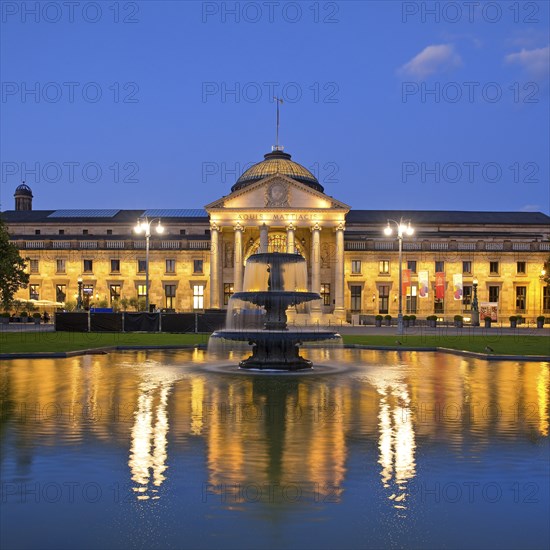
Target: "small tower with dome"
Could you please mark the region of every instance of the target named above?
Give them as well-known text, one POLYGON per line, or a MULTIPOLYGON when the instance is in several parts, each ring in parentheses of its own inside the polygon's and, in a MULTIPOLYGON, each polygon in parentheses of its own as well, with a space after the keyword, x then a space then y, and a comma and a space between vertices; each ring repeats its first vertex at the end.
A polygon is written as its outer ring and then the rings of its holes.
POLYGON ((15 211, 27 211, 32 210, 32 202, 33 196, 31 188, 23 181, 16 189, 14 194, 15 202, 15 211))

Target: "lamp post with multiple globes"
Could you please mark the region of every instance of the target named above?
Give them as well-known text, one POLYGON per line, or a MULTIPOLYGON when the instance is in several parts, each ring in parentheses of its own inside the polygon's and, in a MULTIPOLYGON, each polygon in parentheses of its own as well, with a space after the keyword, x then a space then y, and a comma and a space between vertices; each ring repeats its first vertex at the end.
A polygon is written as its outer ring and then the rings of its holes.
POLYGON ((387 225, 384 230, 384 234, 387 236, 391 236, 394 230, 391 225, 392 223, 396 226, 399 245, 399 276, 398 299, 398 323, 397 334, 403 334, 403 322, 402 299, 402 244, 404 235, 412 236, 414 232, 414 229, 411 225, 410 220, 404 220, 402 218, 398 221, 390 219, 387 221, 387 225))
POLYGON ((151 230, 151 224, 156 221, 158 221, 155 229, 158 234, 162 234, 164 231, 164 227, 162 226, 160 218, 154 218, 150 220, 146 217, 142 218, 139 218, 135 227, 134 231, 138 234, 144 233, 146 240, 146 280, 145 284, 146 300, 146 312, 149 312, 149 254, 151 230))

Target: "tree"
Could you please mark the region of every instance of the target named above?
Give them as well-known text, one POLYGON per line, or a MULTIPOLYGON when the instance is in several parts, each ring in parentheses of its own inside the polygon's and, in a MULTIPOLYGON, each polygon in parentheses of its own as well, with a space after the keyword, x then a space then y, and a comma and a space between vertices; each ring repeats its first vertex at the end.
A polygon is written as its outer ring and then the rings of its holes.
POLYGON ((4 222, 0 219, 0 303, 4 310, 9 309, 14 295, 21 286, 25 286, 29 281, 29 274, 25 272, 26 266, 25 260, 19 255, 19 250, 15 244, 10 243, 9 236, 4 222))

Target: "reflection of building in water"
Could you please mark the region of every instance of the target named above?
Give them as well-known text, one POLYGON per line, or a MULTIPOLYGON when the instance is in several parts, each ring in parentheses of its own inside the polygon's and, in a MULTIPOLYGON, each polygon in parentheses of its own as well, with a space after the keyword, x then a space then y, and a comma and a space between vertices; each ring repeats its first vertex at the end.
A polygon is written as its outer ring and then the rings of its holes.
POLYGON ((416 447, 409 387, 400 374, 390 367, 384 370, 380 369, 368 378, 379 394, 379 411, 378 415, 379 439, 378 447, 379 451, 379 463, 382 467, 380 474, 384 488, 390 489, 389 499, 395 502, 395 508, 405 508, 407 482, 413 479, 416 473, 415 454, 416 447))
MULTIPOLYGON (((206 480, 213 493, 216 487, 231 487, 225 504, 231 505, 232 486, 288 487, 291 497, 297 483, 302 491, 302 503, 309 497, 337 501, 342 498, 349 454, 371 442, 377 444, 377 456, 374 462, 393 505, 405 506, 407 487, 417 473, 420 447, 443 445, 452 453, 485 453, 491 445, 529 444, 549 434, 548 363, 489 363, 437 354, 363 352, 360 360, 373 365, 346 375, 282 377, 216 375, 199 371, 206 360, 201 350, 187 353, 151 352, 30 361, 4 361, 0 380, 1 402, 0 429, 3 467, 9 459, 17 476, 28 474, 46 447, 67 443, 85 452, 89 449, 125 448, 131 480, 137 497, 158 496, 157 490, 170 482, 170 453, 191 453, 196 446, 180 446, 180 442, 204 442, 208 476, 206 480), (196 368, 180 365, 193 358, 196 368)), ((344 350, 341 363, 357 357, 344 350)), ((325 349, 309 353, 331 354, 325 349)))

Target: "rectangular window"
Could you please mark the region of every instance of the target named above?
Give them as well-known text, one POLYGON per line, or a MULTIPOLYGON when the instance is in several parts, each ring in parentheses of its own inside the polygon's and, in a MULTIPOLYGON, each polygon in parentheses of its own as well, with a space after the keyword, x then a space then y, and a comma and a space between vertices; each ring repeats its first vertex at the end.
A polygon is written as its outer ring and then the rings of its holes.
POLYGON ((435 272, 444 272, 445 270, 445 262, 443 261, 435 261, 435 272))
POLYGON ((362 269, 361 262, 360 260, 352 260, 351 263, 351 273, 354 274, 361 274, 362 269))
POLYGON ((30 273, 39 273, 39 260, 35 259, 31 259, 29 263, 30 267, 30 273))
POLYGON ((234 284, 232 283, 224 283, 224 305, 228 305, 229 301, 229 300, 234 292, 234 284))
POLYGON ((93 270, 93 260, 89 259, 84 259, 83 262, 83 271, 86 273, 91 273, 93 270))
POLYGON ((30 284, 29 287, 29 298, 32 300, 39 300, 39 295, 40 285, 38 284, 30 284))
POLYGON ((516 312, 525 312, 526 310, 527 286, 516 286, 516 312))
POLYGON ((326 306, 330 306, 331 304, 330 284, 328 283, 322 283, 321 286, 321 291, 320 293, 323 305, 326 306))
POLYGON ((120 299, 121 291, 121 285, 115 284, 111 284, 110 286, 109 284, 110 298, 110 302, 112 306, 114 302, 115 302, 120 299))
POLYGON ((174 311, 175 307, 176 285, 174 284, 167 284, 169 285, 165 285, 165 307, 174 311))
POLYGON ((379 289, 379 314, 387 314, 389 310, 389 285, 380 285, 378 291, 379 289))
POLYGON ((412 273, 416 273, 417 271, 417 261, 409 261, 411 260, 407 261, 407 270, 408 268, 411 272, 412 273))
POLYGON ((387 260, 383 260, 379 261, 379 273, 382 274, 389 274, 390 272, 390 262, 387 260))
POLYGON ((66 271, 66 266, 65 259, 57 259, 56 262, 56 272, 59 273, 65 273, 66 271))
POLYGON ((199 260, 194 260, 194 273, 203 273, 203 260, 201 259, 199 260))
POLYGON ((176 269, 176 260, 174 259, 166 259, 166 273, 175 273, 176 269))
POLYGON ((110 261, 111 269, 111 273, 120 273, 120 260, 118 259, 111 259, 110 261))
POLYGON ((204 285, 193 285, 193 309, 204 309, 204 285))
POLYGON ((472 262, 470 261, 463 261, 462 264, 462 270, 463 274, 471 274, 472 272, 472 262))
POLYGON ((544 287, 543 288, 543 313, 550 313, 550 286, 546 286, 544 287))
POLYGON ((500 287, 498 286, 489 286, 488 290, 489 292, 489 302, 498 302, 499 300, 499 293, 500 287))
POLYGON ((107 235, 112 235, 113 233, 112 229, 107 229, 106 232, 107 235))
POLYGON ((147 286, 144 284, 138 284, 137 288, 138 298, 145 298, 147 294, 147 289, 146 291, 147 286))
POLYGON ((186 230, 184 229, 180 229, 180 235, 186 235, 186 230))
POLYGON ((350 289, 351 291, 351 309, 352 313, 357 313, 361 312, 361 308, 362 304, 361 302, 362 294, 362 287, 359 285, 351 285, 350 289))
POLYGON ((526 262, 524 261, 518 261, 517 264, 517 274, 526 274, 526 262))
POLYGON ((463 288, 463 309, 468 312, 471 308, 472 296, 472 286, 468 285, 464 285, 463 288))
POLYGON ((434 301, 434 313, 444 313, 444 299, 439 299, 435 298, 434 301))
POLYGON ((498 275, 499 273, 499 262, 497 261, 491 261, 490 264, 490 274, 493 275, 498 275))
POLYGON ((88 229, 83 229, 82 234, 84 235, 88 235, 89 233, 88 229))
POLYGON ((82 304, 84 308, 85 309, 89 309, 90 305, 93 300, 93 298, 94 286, 90 284, 85 284, 84 286, 83 284, 82 295, 82 304))
POLYGON ((61 303, 65 302, 66 298, 66 285, 62 284, 56 284, 56 301, 61 303))
POLYGON ((412 286, 407 288, 406 305, 406 313, 413 314, 417 312, 417 286, 412 286))
POLYGON ((59 229, 58 233, 59 235, 63 235, 65 234, 65 230, 63 229, 59 229))
POLYGON ((138 259, 138 273, 145 273, 146 271, 147 263, 145 259, 138 259))
POLYGON ((41 230, 39 229, 35 229, 35 235, 39 235, 41 234, 41 230))

